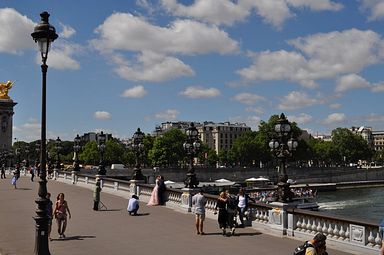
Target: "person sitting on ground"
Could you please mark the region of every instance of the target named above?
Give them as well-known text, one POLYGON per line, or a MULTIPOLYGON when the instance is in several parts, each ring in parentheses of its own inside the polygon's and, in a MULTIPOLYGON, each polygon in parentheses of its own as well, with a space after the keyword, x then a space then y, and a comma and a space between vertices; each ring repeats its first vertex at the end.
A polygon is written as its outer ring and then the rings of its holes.
POLYGON ((139 208, 139 198, 136 194, 132 195, 131 199, 129 199, 127 210, 129 213, 129 215, 133 215, 136 216, 137 214, 137 212, 139 208))

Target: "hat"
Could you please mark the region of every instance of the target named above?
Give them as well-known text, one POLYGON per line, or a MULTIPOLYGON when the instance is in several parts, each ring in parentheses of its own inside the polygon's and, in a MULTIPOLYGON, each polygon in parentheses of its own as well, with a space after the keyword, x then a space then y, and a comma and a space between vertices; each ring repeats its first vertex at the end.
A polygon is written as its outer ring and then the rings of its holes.
POLYGON ((326 243, 326 238, 327 238, 324 234, 320 233, 318 233, 314 236, 313 240, 314 240, 317 247, 321 247, 325 245, 326 243))

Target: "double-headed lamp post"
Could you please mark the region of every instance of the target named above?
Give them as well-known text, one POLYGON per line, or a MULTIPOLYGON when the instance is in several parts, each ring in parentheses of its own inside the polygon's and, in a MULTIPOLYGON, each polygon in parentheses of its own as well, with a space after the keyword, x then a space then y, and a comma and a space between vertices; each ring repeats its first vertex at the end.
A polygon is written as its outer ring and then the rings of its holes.
POLYGON ((74 163, 73 165, 74 171, 78 172, 80 170, 78 158, 78 154, 81 148, 80 144, 81 140, 80 136, 77 133, 77 135, 74 139, 74 144, 73 148, 74 150, 74 155, 73 159, 74 163))
POLYGON ((29 145, 26 145, 25 148, 26 159, 24 160, 26 160, 25 163, 25 167, 27 167, 28 169, 29 165, 29 156, 30 150, 29 149, 29 145))
POLYGON ((293 194, 289 187, 291 185, 287 182, 288 176, 286 172, 286 161, 288 157, 292 156, 292 152, 297 148, 298 144, 297 140, 292 138, 292 130, 290 122, 286 118, 282 112, 274 128, 275 133, 275 137, 270 141, 269 146, 279 162, 279 171, 278 194, 278 201, 283 202, 291 201, 293 197, 293 194))
POLYGON ((41 19, 40 23, 35 26, 34 31, 31 35, 36 43, 37 42, 41 53, 42 63, 41 67, 42 73, 42 101, 41 124, 41 139, 40 162, 40 176, 38 196, 39 196, 36 200, 37 206, 35 219, 36 223, 35 248, 34 254, 50 254, 49 250, 47 230, 48 230, 48 216, 46 212, 48 201, 46 198, 47 193, 46 164, 46 76, 48 67, 46 63, 51 42, 58 38, 55 28, 49 24, 49 13, 47 12, 40 13, 41 19))
POLYGON ((197 155, 200 149, 201 144, 200 143, 198 136, 198 131, 195 126, 193 122, 191 122, 189 127, 186 131, 187 139, 183 145, 183 147, 185 151, 189 158, 189 164, 188 169, 187 176, 184 182, 186 188, 194 188, 198 186, 199 182, 196 177, 194 166, 194 159, 197 155))
POLYGON ((104 159, 104 153, 106 145, 105 146, 106 137, 102 130, 100 134, 98 134, 98 148, 100 155, 99 167, 98 171, 98 175, 105 176, 106 174, 105 164, 104 159))
POLYGON ((144 150, 144 145, 143 141, 145 134, 138 128, 136 132, 134 134, 132 138, 132 148, 135 153, 135 158, 136 162, 132 178, 132 180, 145 180, 145 178, 142 173, 141 170, 142 158, 144 150))

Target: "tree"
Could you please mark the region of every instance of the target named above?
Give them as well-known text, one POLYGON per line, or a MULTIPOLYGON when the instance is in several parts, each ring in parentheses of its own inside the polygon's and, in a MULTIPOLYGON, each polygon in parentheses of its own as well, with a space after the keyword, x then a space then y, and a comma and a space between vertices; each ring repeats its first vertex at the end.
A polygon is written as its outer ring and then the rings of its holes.
POLYGON ((115 139, 111 139, 106 142, 106 145, 104 155, 104 159, 106 164, 109 165, 113 163, 121 163, 123 162, 123 158, 124 150, 125 150, 124 145, 117 140, 115 139))
POLYGON ((185 156, 185 153, 183 149, 183 144, 186 139, 186 135, 182 131, 178 129, 172 129, 167 132, 162 135, 164 136, 159 137, 154 141, 152 149, 148 153, 148 157, 153 166, 160 166, 164 167, 171 166, 175 166, 179 165, 179 162, 183 160, 185 156))
POLYGON ((97 165, 100 159, 96 141, 90 141, 85 144, 82 151, 79 155, 79 159, 86 164, 97 165))
POLYGON ((332 142, 338 153, 338 162, 349 163, 353 162, 356 163, 360 160, 369 160, 373 154, 373 150, 363 138, 359 135, 353 133, 349 129, 345 128, 338 128, 332 131, 332 142))

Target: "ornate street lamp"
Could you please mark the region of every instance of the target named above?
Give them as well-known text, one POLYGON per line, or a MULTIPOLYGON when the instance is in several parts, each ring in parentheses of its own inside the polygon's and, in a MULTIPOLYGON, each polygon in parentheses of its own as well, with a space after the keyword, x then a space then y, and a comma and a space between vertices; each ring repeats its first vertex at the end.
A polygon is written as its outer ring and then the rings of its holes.
POLYGON ((195 126, 193 122, 191 122, 189 127, 186 131, 187 139, 183 146, 184 149, 189 158, 189 164, 186 181, 184 181, 186 189, 187 188, 193 188, 198 186, 199 182, 196 177, 195 171, 194 168, 194 159, 197 155, 200 149, 201 144, 200 143, 198 136, 198 131, 195 126))
POLYGON ((102 130, 101 132, 98 136, 98 148, 100 155, 99 167, 98 171, 98 175, 106 175, 106 172, 104 158, 104 153, 106 145, 105 146, 106 137, 102 130))
POLYGON ((132 140, 133 138, 133 142, 131 145, 135 153, 136 164, 135 165, 134 172, 132 178, 132 180, 145 180, 145 178, 142 173, 141 170, 142 158, 144 150, 144 146, 143 141, 144 135, 143 131, 142 133, 139 127, 136 132, 134 134, 132 140))
POLYGON ((61 168, 60 163, 60 152, 62 148, 61 145, 61 140, 58 136, 55 142, 56 159, 56 169, 60 169, 61 168))
POLYGON ((293 197, 293 194, 289 187, 291 185, 287 182, 288 176, 286 172, 286 162, 288 157, 292 156, 292 152, 297 149, 298 143, 296 140, 292 138, 292 130, 290 122, 286 118, 282 112, 274 128, 275 138, 271 139, 269 146, 279 162, 279 170, 278 195, 278 201, 283 202, 291 201, 293 197))
POLYGON ((78 134, 77 135, 74 139, 74 147, 73 145, 74 153, 74 158, 73 156, 74 164, 74 171, 76 171, 76 172, 80 170, 78 158, 78 154, 81 148, 80 144, 81 140, 81 139, 78 134))
POLYGON ((42 101, 41 124, 41 131, 40 170, 40 179, 39 184, 38 199, 35 201, 37 205, 36 214, 34 218, 36 222, 35 249, 34 254, 50 254, 48 242, 47 229, 48 231, 48 216, 46 213, 46 209, 48 202, 46 198, 47 193, 46 164, 46 76, 48 67, 46 63, 51 43, 58 38, 55 28, 49 24, 49 13, 47 12, 40 13, 41 19, 40 23, 35 26, 34 31, 31 35, 36 43, 37 42, 41 53, 42 63, 41 67, 42 73, 42 101))
POLYGON ((16 148, 15 152, 16 160, 16 168, 19 169, 21 161, 21 150, 20 148, 16 148))

